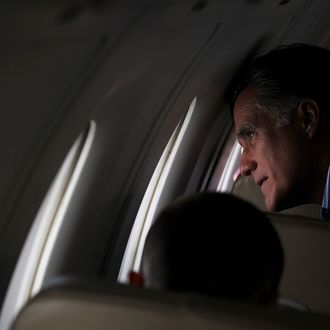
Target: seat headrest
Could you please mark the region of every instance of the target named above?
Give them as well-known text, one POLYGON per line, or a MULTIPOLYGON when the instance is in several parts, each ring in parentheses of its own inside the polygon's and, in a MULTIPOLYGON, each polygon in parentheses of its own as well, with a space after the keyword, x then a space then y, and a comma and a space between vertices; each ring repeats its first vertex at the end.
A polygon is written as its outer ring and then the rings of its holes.
POLYGON ((105 329, 118 330, 152 330, 157 329, 186 330, 253 329, 330 329, 330 318, 326 315, 308 313, 292 310, 283 310, 272 307, 263 307, 252 305, 232 302, 191 294, 191 295, 141 289, 118 284, 112 285, 105 281, 93 280, 83 281, 73 281, 54 285, 47 288, 32 299, 19 314, 13 325, 12 330, 70 330, 74 329, 85 330, 105 329))

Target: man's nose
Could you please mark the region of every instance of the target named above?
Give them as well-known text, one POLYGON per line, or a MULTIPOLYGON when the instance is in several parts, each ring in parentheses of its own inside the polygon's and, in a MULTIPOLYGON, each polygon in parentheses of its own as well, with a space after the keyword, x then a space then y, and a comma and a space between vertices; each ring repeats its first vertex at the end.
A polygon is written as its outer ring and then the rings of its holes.
POLYGON ((241 175, 246 176, 247 176, 251 175, 253 171, 257 168, 257 163, 254 159, 249 151, 245 149, 244 148, 241 156, 240 167, 240 171, 241 175))

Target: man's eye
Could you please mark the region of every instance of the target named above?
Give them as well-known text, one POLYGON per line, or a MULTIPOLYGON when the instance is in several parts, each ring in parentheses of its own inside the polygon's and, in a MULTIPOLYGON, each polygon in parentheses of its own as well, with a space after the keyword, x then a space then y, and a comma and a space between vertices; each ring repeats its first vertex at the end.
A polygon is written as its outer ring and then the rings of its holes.
POLYGON ((254 137, 255 133, 254 131, 250 131, 246 132, 246 135, 247 139, 252 139, 254 137))

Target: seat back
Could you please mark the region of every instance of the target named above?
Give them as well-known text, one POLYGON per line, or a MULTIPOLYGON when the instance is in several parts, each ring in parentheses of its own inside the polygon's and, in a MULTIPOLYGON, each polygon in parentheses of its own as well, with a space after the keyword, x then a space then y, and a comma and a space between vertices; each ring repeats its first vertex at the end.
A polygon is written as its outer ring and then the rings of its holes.
POLYGON ((292 310, 284 310, 273 307, 266 307, 230 302, 194 295, 187 295, 170 292, 159 292, 119 285, 112 286, 106 283, 89 282, 72 285, 58 285, 47 289, 32 299, 19 314, 13 325, 11 330, 70 330, 74 329, 85 330, 105 329, 118 330, 216 330, 263 329, 267 330, 290 329, 330 329, 330 318, 326 315, 309 313, 292 310))
MULTIPOLYGON (((330 247, 330 224, 324 221, 320 220, 321 210, 321 206, 314 204, 306 204, 291 209, 285 210, 280 213, 268 213, 275 227, 279 234, 283 244, 285 256, 285 267, 280 289, 282 295, 285 297, 307 305, 310 309, 330 313, 330 263, 328 263, 330 247)), ((255 183, 252 177, 239 176, 236 180, 232 189, 232 193, 250 202, 262 210, 265 211, 264 198, 259 188, 255 183)))
POLYGON ((330 242, 330 224, 320 220, 297 215, 290 214, 268 213, 281 239, 284 248, 285 260, 285 265, 284 272, 281 283, 280 292, 284 297, 303 303, 313 310, 330 313, 330 264, 329 260, 330 242))

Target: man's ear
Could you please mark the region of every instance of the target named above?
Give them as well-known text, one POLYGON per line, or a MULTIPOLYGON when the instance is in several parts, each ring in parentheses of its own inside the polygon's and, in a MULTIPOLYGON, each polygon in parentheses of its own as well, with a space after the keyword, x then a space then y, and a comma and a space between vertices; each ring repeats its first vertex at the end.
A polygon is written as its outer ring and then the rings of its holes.
POLYGON ((319 120, 320 112, 319 106, 314 100, 310 99, 305 99, 300 102, 300 103, 298 107, 297 114, 298 124, 305 133, 311 138, 314 136, 319 124, 319 120))
POLYGON ((143 276, 141 274, 134 271, 130 271, 129 276, 129 281, 130 285, 137 287, 143 287, 143 276))

